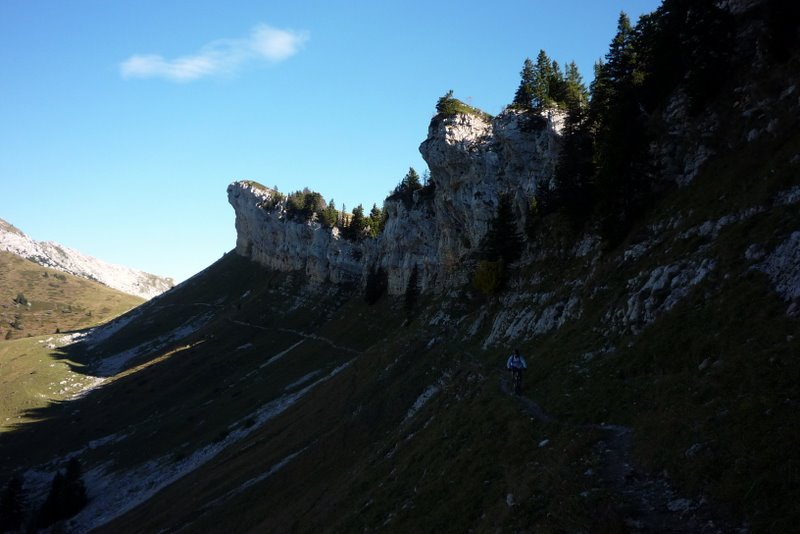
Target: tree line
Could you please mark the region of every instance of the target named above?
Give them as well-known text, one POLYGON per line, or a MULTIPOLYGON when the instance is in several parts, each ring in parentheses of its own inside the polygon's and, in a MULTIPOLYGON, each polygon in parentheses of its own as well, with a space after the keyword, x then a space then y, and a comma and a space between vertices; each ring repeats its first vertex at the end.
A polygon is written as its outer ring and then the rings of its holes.
POLYGON ((656 11, 642 16, 634 26, 625 12, 620 13, 615 34, 604 57, 595 64, 594 75, 585 105, 569 106, 561 154, 555 176, 555 188, 541 190, 537 195, 540 212, 544 214, 556 211, 564 212, 577 227, 591 219, 599 221, 601 234, 612 247, 626 236, 663 184, 656 180, 658 169, 649 152, 651 144, 666 127, 659 119, 671 96, 679 86, 687 94, 689 115, 700 114, 730 76, 734 18, 712 2, 692 2, 688 0, 665 0, 656 11))
POLYGON ((58 522, 71 518, 86 506, 88 499, 80 462, 77 458, 72 458, 67 464, 63 472, 59 470, 55 475, 51 483, 51 487, 45 500, 39 507, 32 506, 29 502, 23 479, 20 475, 14 475, 7 483, 0 497, 0 532, 24 531, 36 531, 49 527, 58 522))

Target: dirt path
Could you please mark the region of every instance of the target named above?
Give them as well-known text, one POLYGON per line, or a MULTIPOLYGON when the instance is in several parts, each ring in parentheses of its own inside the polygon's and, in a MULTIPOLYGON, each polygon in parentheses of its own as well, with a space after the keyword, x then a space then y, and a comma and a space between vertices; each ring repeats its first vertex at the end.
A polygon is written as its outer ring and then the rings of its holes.
POLYGON ((558 420, 545 412, 534 400, 526 396, 513 396, 507 379, 501 378, 500 388, 505 394, 515 397, 525 413, 542 422, 559 424, 567 427, 600 430, 605 437, 595 445, 595 450, 603 461, 599 477, 603 484, 612 489, 622 502, 626 526, 634 533, 697 533, 706 534, 746 532, 745 528, 735 528, 715 518, 704 499, 699 501, 677 495, 665 477, 649 475, 636 467, 632 459, 633 429, 616 425, 596 424, 578 425, 558 420))
POLYGON ((319 341, 327 344, 334 349, 358 355, 363 352, 354 349, 336 344, 335 342, 327 338, 313 334, 309 334, 298 330, 285 328, 270 329, 262 326, 233 319, 229 319, 229 322, 242 326, 253 328, 269 332, 274 331, 289 333, 307 339, 319 341))

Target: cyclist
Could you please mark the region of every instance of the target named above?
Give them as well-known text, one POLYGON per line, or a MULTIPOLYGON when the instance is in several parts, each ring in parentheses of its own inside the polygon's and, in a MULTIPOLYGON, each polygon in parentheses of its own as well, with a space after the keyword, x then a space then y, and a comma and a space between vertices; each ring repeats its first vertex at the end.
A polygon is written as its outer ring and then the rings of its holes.
POLYGON ((522 374, 523 370, 527 369, 527 365, 525 359, 520 355, 519 350, 515 349, 509 357, 507 361, 506 367, 512 373, 514 389, 515 394, 520 395, 522 388, 522 374))

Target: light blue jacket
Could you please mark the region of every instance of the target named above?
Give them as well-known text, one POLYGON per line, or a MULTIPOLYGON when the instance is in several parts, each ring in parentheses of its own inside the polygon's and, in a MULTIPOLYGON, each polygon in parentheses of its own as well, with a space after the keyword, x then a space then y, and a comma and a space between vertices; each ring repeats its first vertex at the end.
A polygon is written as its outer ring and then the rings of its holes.
POLYGON ((521 355, 517 357, 513 354, 507 359, 507 369, 515 369, 513 368, 527 369, 527 365, 525 359, 521 355))

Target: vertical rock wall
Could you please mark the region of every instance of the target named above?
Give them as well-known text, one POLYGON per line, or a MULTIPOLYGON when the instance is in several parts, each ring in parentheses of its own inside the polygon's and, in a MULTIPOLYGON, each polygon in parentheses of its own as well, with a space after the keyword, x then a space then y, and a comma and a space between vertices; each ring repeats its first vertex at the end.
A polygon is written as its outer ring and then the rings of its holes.
POLYGON ((370 269, 381 267, 387 272, 390 294, 404 294, 412 272, 416 266, 422 291, 442 291, 466 281, 465 259, 476 250, 487 231, 502 195, 510 195, 521 227, 524 227, 528 204, 539 186, 551 183, 557 159, 563 114, 551 111, 541 116, 509 110, 490 121, 480 115, 464 114, 434 118, 420 150, 429 167, 434 191, 433 195, 423 195, 418 190, 410 202, 399 199, 388 199, 385 206, 388 217, 384 230, 378 238, 355 243, 342 239, 336 230, 325 229, 315 222, 299 223, 287 219, 283 204, 275 202, 274 191, 250 182, 235 182, 228 187, 229 201, 236 211, 237 253, 276 270, 303 270, 312 282, 364 282, 370 269))

